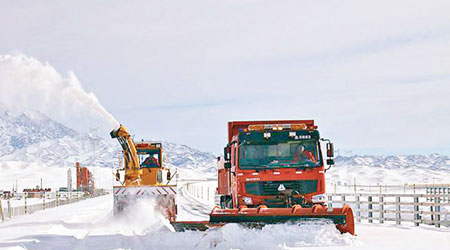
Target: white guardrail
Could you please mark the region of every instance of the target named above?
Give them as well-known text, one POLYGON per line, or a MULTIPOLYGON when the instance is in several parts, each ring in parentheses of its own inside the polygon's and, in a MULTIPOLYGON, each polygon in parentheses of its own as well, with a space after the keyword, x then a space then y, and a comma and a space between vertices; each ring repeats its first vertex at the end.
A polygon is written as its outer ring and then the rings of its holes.
POLYGON ((31 214, 37 211, 60 206, 103 195, 108 193, 102 192, 91 194, 86 194, 82 192, 71 192, 70 194, 67 192, 48 192, 41 198, 28 198, 24 195, 20 195, 21 199, 8 199, 4 200, 0 199, 0 219, 2 222, 8 219, 27 214, 31 214))
POLYGON ((377 221, 381 224, 390 221, 394 222, 399 225, 405 222, 414 223, 415 227, 421 224, 434 225, 439 228, 442 225, 448 227, 450 226, 450 194, 394 194, 356 193, 331 193, 326 196, 328 196, 328 206, 336 206, 336 204, 341 204, 346 203, 351 205, 355 214, 355 219, 359 222, 364 220, 370 223, 377 221))
POLYGON ((190 195, 205 202, 206 203, 215 203, 216 201, 216 193, 217 181, 212 182, 210 181, 203 181, 199 182, 197 181, 195 182, 187 182, 186 185, 186 189, 190 195))
MULTIPOLYGON (((360 192, 346 193, 336 193, 332 192, 327 194, 328 201, 327 202, 329 207, 338 207, 345 203, 349 204, 353 209, 356 222, 366 221, 369 223, 387 223, 391 222, 398 225, 405 223, 409 223, 416 226, 423 224, 429 225, 450 227, 450 185, 414 185, 416 189, 417 193, 413 193, 403 192, 403 185, 402 192, 384 193, 385 188, 373 187, 373 190, 381 191, 381 193, 360 192)), ((195 182, 187 182, 186 186, 189 194, 196 198, 209 203, 217 203, 216 186, 217 182, 207 181, 199 181, 195 182)))

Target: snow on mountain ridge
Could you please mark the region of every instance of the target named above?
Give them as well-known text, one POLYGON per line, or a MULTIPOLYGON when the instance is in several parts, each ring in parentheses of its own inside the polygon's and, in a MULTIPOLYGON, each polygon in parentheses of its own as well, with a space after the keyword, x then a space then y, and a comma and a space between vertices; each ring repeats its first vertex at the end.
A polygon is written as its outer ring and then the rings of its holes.
POLYGON ((177 144, 169 142, 163 142, 163 146, 166 156, 165 158, 168 163, 181 168, 192 170, 198 170, 205 171, 211 173, 216 171, 216 156, 211 153, 207 152, 203 152, 199 150, 189 147, 185 145, 177 144))
POLYGON ((450 171, 450 157, 442 155, 436 154, 432 154, 428 155, 410 155, 388 156, 340 156, 336 157, 336 164, 346 166, 364 166, 377 167, 385 169, 413 168, 427 169, 431 170, 442 171, 450 171))
MULTIPOLYGON (((62 167, 73 166, 74 162, 78 161, 87 166, 110 167, 117 167, 120 148, 116 140, 80 133, 57 122, 38 112, 26 111, 14 111, 0 106, 0 139, 4 142, 0 152, 0 161, 42 162, 50 166, 62 167)), ((336 157, 336 168, 342 169, 341 166, 349 168, 371 167, 375 169, 407 169, 411 168, 420 170, 441 171, 450 171, 450 157, 437 154, 429 155, 372 156, 353 156, 349 157, 341 156, 336 157)), ((184 145, 168 142, 163 142, 164 151, 166 164, 193 172, 197 171, 211 173, 216 173, 216 156, 211 153, 203 152, 184 145)))
MULTIPOLYGON (((73 166, 76 161, 80 161, 84 166, 108 167, 118 167, 118 154, 120 151, 120 146, 116 140, 108 139, 101 137, 83 133, 79 133, 72 129, 65 126, 38 112, 21 110, 8 108, 0 105, 0 138, 3 142, 3 146, 0 150, 0 161, 10 161, 39 162, 44 163, 50 166, 61 167, 68 167, 73 166)), ((169 142, 163 142, 165 161, 170 166, 210 172, 215 171, 216 167, 215 162, 215 156, 211 153, 202 152, 184 145, 181 145, 169 142)))
POLYGON ((44 163, 50 166, 61 167, 71 167, 78 161, 87 166, 106 167, 111 167, 117 165, 117 159, 118 145, 115 145, 97 137, 92 137, 86 134, 77 134, 73 136, 65 136, 60 138, 44 140, 27 146, 22 148, 17 149, 11 153, 0 158, 0 161, 10 161, 39 162, 44 163))
POLYGON ((373 184, 400 185, 407 183, 425 184, 428 183, 449 183, 450 177, 450 157, 437 154, 429 155, 411 155, 389 156, 354 156, 346 157, 340 156, 336 157, 336 165, 331 168, 326 177, 328 184, 337 183, 351 185, 355 184, 375 185, 373 184))
POLYGON ((61 138, 65 136, 73 136, 77 134, 74 130, 52 120, 43 114, 36 112, 19 112, 0 106, 0 140, 4 143, 0 149, 0 156, 11 154, 14 150, 23 148, 29 145, 39 142, 47 140, 61 138))
MULTIPOLYGON (((86 134, 78 134, 74 136, 65 136, 61 138, 47 140, 16 149, 10 154, 0 157, 0 161, 36 161, 44 163, 50 166, 61 167, 66 167, 73 166, 76 161, 82 162, 83 165, 101 167, 117 168, 120 150, 120 146, 116 140, 109 140, 98 137, 93 137, 86 134)), ((180 145, 169 142, 163 142, 165 158, 165 163, 175 167, 211 172, 216 170, 215 159, 214 154, 202 152, 184 145, 180 145)))

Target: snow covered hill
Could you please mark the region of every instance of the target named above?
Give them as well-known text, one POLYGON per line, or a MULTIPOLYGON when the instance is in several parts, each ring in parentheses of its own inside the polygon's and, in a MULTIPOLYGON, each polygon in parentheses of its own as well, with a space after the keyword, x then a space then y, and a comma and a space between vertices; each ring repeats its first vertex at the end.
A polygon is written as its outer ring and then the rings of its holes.
MULTIPOLYGON (((105 168, 102 173, 107 175, 106 179, 110 178, 110 169, 118 166, 118 159, 120 147, 117 141, 90 134, 80 133, 37 112, 12 110, 0 106, 0 137, 2 144, 0 151, 0 160, 3 172, 3 177, 8 178, 8 173, 5 169, 14 169, 16 165, 22 167, 29 166, 37 174, 48 173, 56 171, 39 170, 39 166, 66 169, 74 166, 75 161, 79 161, 85 166, 105 168)), ((336 157, 336 165, 327 173, 328 183, 334 183, 338 182, 348 184, 358 183, 383 184, 428 183, 450 183, 450 157, 436 154, 431 155, 389 156, 366 156, 336 157)), ((187 146, 169 142, 163 142, 166 166, 178 168, 183 178, 215 177, 216 167, 216 155, 191 148, 187 146)), ((22 177, 18 169, 14 174, 18 178, 22 177)), ((63 185, 65 180, 61 177, 63 185)))
POLYGON ((163 146, 166 153, 166 162, 174 166, 187 171, 192 171, 202 173, 216 173, 216 160, 217 156, 209 152, 203 152, 185 145, 178 144, 169 142, 163 142, 163 146))
POLYGON ((0 105, 0 139, 2 142, 2 147, 0 147, 0 156, 2 156, 10 154, 16 150, 24 148, 32 144, 48 140, 61 138, 65 136, 73 136, 77 134, 75 131, 59 123, 55 122, 41 113, 26 111, 15 111, 0 105))
POLYGON ((355 183, 358 185, 375 185, 379 184, 390 185, 401 185, 415 183, 450 183, 450 157, 437 154, 429 155, 413 155, 391 156, 358 156, 344 157, 338 156, 336 159, 336 165, 327 172, 327 180, 329 184, 334 183, 352 185, 355 183))
POLYGON ((412 155, 390 156, 353 156, 349 157, 341 156, 336 157, 336 163, 340 165, 349 166, 365 166, 376 167, 386 169, 391 169, 418 168, 429 170, 444 171, 450 171, 450 157, 437 154, 433 154, 429 155, 412 155))
POLYGON ((111 166, 114 160, 112 156, 118 151, 118 146, 97 136, 80 133, 62 124, 57 122, 38 112, 33 111, 13 110, 0 106, 0 138, 3 143, 0 149, 0 161, 10 161, 39 162, 50 166, 63 167, 73 166, 75 161, 79 161, 85 164, 104 167, 111 166))
MULTIPOLYGON (((17 178, 22 181, 24 187, 28 181, 33 180, 33 185, 37 184, 40 177, 49 180, 54 179, 50 174, 64 176, 66 169, 73 166, 78 160, 84 166, 99 168, 96 179, 110 184, 111 168, 118 168, 118 159, 121 149, 117 140, 108 139, 92 134, 80 133, 38 112, 28 110, 24 111, 16 108, 13 110, 0 105, 0 137, 2 144, 0 151, 0 165, 2 172, 0 180, 7 186, 1 185, 0 188, 10 188, 17 178), (63 168, 60 170, 47 168, 63 168)), ((214 174, 216 167, 216 156, 211 153, 202 152, 184 145, 167 142, 163 142, 166 166, 178 168, 185 176, 195 177, 199 173, 214 174)), ((58 186, 64 186, 65 178, 59 178, 59 182, 46 182, 58 186)))

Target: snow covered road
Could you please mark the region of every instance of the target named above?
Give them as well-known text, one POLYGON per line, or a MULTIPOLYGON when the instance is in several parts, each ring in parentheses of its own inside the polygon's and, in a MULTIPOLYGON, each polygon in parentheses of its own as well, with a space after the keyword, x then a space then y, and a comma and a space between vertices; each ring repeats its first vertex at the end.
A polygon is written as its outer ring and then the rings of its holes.
MULTIPOLYGON (((307 247, 319 249, 444 249, 450 245, 450 231, 445 229, 437 229, 430 227, 424 227, 416 228, 407 226, 403 227, 357 224, 358 236, 342 235, 331 225, 269 225, 260 230, 243 228, 237 225, 227 225, 222 228, 204 232, 188 232, 180 233, 172 232, 169 223, 150 208, 151 204, 145 204, 139 207, 131 214, 115 220, 112 215, 113 195, 107 195, 56 208, 49 209, 13 219, 0 224, 0 249, 35 249, 39 250, 74 249, 206 249, 210 248, 225 249, 300 249, 307 247)), ((205 219, 205 211, 209 208, 198 202, 181 190, 180 203, 180 219, 205 219), (192 211, 188 211, 188 207, 194 207, 192 211)))

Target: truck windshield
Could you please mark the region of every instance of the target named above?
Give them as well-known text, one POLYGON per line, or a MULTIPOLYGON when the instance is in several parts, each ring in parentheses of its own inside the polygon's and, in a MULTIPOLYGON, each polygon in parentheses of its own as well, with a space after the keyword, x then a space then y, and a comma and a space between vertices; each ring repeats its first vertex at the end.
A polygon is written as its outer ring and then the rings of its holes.
POLYGON ((292 141, 274 144, 261 144, 257 145, 253 144, 241 145, 239 153, 239 162, 240 168, 244 169, 267 168, 273 168, 306 167, 312 167, 321 166, 321 158, 319 155, 319 145, 316 139, 307 139, 309 140, 292 141))

